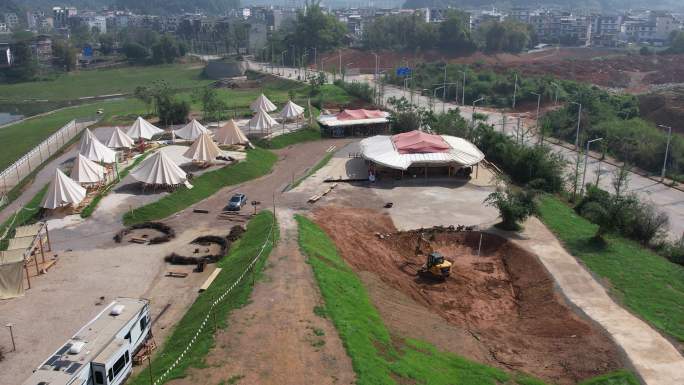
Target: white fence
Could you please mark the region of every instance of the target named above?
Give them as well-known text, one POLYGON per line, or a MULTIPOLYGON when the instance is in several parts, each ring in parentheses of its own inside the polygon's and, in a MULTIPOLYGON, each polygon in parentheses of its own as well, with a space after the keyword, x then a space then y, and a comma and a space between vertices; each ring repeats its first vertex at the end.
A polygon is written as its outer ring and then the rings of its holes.
MULTIPOLYGON (((0 173, 0 195, 8 192, 22 180, 30 174, 44 162, 57 152, 68 142, 78 135, 83 128, 89 123, 77 123, 74 119, 58 130, 11 165, 6 169, 0 173)), ((6 144, 11 146, 11 143, 6 144)))

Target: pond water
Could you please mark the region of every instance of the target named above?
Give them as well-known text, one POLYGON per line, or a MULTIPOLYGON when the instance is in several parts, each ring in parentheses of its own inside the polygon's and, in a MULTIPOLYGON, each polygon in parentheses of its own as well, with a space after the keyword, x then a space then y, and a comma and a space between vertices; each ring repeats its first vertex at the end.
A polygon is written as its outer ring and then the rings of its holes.
POLYGON ((0 126, 14 121, 22 119, 24 116, 19 114, 15 114, 4 112, 0 112, 0 126))

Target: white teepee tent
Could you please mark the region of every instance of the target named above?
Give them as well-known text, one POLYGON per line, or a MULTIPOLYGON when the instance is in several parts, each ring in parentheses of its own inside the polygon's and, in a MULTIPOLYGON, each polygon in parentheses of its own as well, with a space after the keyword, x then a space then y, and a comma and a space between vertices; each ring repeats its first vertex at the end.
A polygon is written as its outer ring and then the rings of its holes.
POLYGON ((276 125, 277 121, 270 116, 267 112, 262 109, 258 109, 256 113, 253 118, 249 120, 248 127, 252 130, 257 130, 261 131, 270 130, 272 126, 276 125))
POLYGON ((129 148, 133 147, 134 143, 133 139, 123 132, 119 127, 115 127, 115 129, 106 145, 110 148, 129 148))
POLYGON ((98 183, 104 180, 106 171, 104 167, 92 161, 79 153, 74 162, 70 177, 77 182, 84 184, 93 184, 98 183))
POLYGON ((151 139, 154 135, 159 134, 165 132, 145 120, 141 117, 138 117, 131 127, 126 132, 129 137, 133 139, 143 138, 144 139, 151 139))
POLYGON ((279 115, 282 118, 286 120, 295 119, 299 118, 303 114, 305 110, 304 108, 296 104, 289 99, 287 103, 283 108, 279 115))
POLYGON ((56 169, 55 175, 49 186, 45 196, 41 204, 41 207, 49 209, 53 209, 71 204, 78 204, 86 197, 86 189, 81 186, 76 182, 68 177, 60 170, 56 169))
POLYGON ((183 155, 185 157, 196 161, 205 162, 212 162, 223 153, 214 142, 207 131, 199 136, 183 155))
POLYGON ((94 161, 98 162, 109 163, 116 163, 116 152, 103 144, 92 135, 86 148, 81 150, 79 153, 83 155, 87 158, 94 161))
POLYGON ((233 119, 230 119, 228 122, 219 128, 214 137, 219 145, 225 145, 244 144, 249 142, 249 141, 242 131, 239 129, 233 119))
POLYGON ((174 131, 175 135, 183 139, 194 140, 208 130, 194 118, 192 121, 180 129, 174 131))
POLYGON ((83 132, 82 137, 79 146, 79 152, 83 153, 83 152, 87 151, 87 149, 90 145, 90 143, 95 136, 92 133, 87 127, 83 132))
POLYGON ((271 112, 276 110, 278 108, 262 93, 250 106, 251 110, 257 113, 259 109, 262 109, 267 112, 271 112))
POLYGON ((163 153, 162 151, 158 151, 151 157, 143 161, 138 169, 130 174, 135 179, 146 184, 153 185, 178 185, 183 183, 187 180, 186 173, 163 153))

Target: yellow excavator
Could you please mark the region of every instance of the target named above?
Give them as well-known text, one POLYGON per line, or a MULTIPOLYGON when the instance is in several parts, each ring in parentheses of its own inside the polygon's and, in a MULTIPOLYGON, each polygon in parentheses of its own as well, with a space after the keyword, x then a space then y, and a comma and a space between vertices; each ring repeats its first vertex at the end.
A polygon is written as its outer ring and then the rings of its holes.
POLYGON ((418 275, 424 278, 436 279, 444 281, 450 276, 452 263, 445 259, 444 256, 439 253, 434 251, 431 246, 429 241, 425 240, 421 233, 416 250, 416 255, 426 255, 426 262, 417 272, 418 275))

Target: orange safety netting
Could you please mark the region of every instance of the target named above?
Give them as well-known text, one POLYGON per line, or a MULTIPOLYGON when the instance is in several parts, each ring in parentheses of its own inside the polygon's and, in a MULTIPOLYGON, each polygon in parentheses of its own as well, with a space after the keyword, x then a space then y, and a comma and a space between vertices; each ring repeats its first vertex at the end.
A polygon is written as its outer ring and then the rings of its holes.
POLYGON ((392 141, 400 154, 425 153, 431 153, 448 152, 450 147, 441 136, 428 134, 420 131, 415 130, 412 131, 392 136, 392 141))

